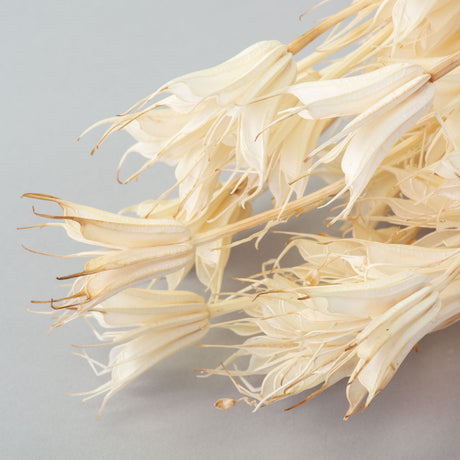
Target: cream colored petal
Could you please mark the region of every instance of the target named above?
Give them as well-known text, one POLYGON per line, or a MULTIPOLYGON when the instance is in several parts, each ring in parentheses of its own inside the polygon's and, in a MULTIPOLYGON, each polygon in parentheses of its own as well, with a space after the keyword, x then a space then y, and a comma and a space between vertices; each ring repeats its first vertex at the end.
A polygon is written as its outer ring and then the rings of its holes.
POLYGON ((78 276, 72 288, 73 297, 59 301, 52 301, 53 307, 59 309, 73 309, 76 311, 62 321, 58 320, 54 327, 58 326, 75 318, 126 288, 136 285, 143 281, 162 278, 172 273, 179 271, 184 267, 190 266, 194 259, 193 246, 185 244, 169 247, 167 246, 149 249, 118 251, 89 261, 85 266, 85 272, 60 278, 65 279, 78 276))
POLYGON ((125 344, 117 346, 111 350, 108 369, 111 371, 111 380, 89 393, 89 397, 93 397, 105 393, 104 398, 99 415, 106 405, 109 398, 143 373, 159 362, 183 349, 198 342, 207 332, 207 321, 198 321, 198 322, 185 325, 177 328, 155 331, 140 336, 125 344))
POLYGON ((295 64, 287 50, 286 46, 276 41, 267 41, 254 44, 233 58, 213 68, 192 73, 168 82, 165 86, 168 92, 172 92, 181 99, 190 103, 197 103, 206 98, 214 98, 220 106, 228 106, 229 104, 242 105, 246 104, 248 100, 270 83, 272 76, 267 77, 280 60, 287 60, 278 71, 281 72, 290 67, 295 68, 295 64))
MULTIPOLYGON (((90 244, 97 244, 108 247, 129 248, 137 248, 169 244, 176 242, 184 242, 190 239, 190 231, 182 224, 172 219, 165 219, 149 220, 115 214, 45 195, 35 194, 27 194, 26 196, 59 203, 64 212, 64 219, 65 229, 71 238, 90 244)), ((56 219, 61 219, 61 216, 49 216, 56 219)))
MULTIPOLYGON (((207 244, 199 246, 196 250, 196 254, 195 265, 198 278, 204 285, 208 286, 212 293, 220 290, 224 272, 230 254, 230 250, 231 238, 225 238, 216 240, 207 244)), ((216 210, 214 215, 211 213, 207 214, 207 221, 203 223, 200 228, 200 232, 208 231, 214 228, 218 228, 237 221, 249 216, 252 209, 249 203, 242 207, 238 193, 223 198, 216 210)))
POLYGON ((420 288, 426 284, 427 280, 426 276, 415 276, 410 272, 402 272, 391 277, 378 280, 346 285, 318 286, 306 289, 311 297, 323 297, 327 298, 330 311, 363 318, 376 316, 381 314, 396 301, 406 296, 415 290, 420 288))
POLYGON ((335 118, 335 117, 356 115, 366 111, 373 105, 378 103, 383 98, 407 83, 425 75, 424 69, 420 66, 412 64, 401 63, 387 66, 375 71, 356 76, 339 79, 325 80, 304 83, 290 87, 287 92, 296 96, 304 105, 294 109, 301 117, 308 119, 335 118))
POLYGON ((404 359, 417 342, 423 338, 433 327, 435 318, 440 308, 439 298, 436 294, 432 294, 410 307, 409 311, 399 317, 379 333, 384 336, 371 337, 358 348, 357 352, 361 360, 351 377, 353 381, 357 377, 368 393, 366 404, 367 406, 375 395, 384 388, 391 379, 404 359), (368 348, 367 353, 362 347, 366 344, 368 348))
POLYGON ((426 84, 415 94, 386 113, 377 117, 357 131, 351 139, 342 159, 342 168, 344 172, 347 186, 350 191, 349 203, 341 215, 345 215, 351 210, 352 206, 364 189, 379 165, 396 142, 407 130, 415 124, 417 120, 429 110, 433 102, 434 90, 432 84, 426 84))
POLYGON ((168 291, 141 289, 130 288, 116 294, 99 305, 98 309, 98 319, 100 319, 105 327, 132 327, 147 324, 158 327, 158 323, 157 319, 169 318, 173 321, 183 316, 205 311, 205 303, 203 298, 197 294, 187 291, 168 291))
POLYGON ((395 43, 401 43, 419 26, 436 4, 438 0, 397 0, 393 8, 392 14, 394 27, 393 40, 394 38, 395 43))

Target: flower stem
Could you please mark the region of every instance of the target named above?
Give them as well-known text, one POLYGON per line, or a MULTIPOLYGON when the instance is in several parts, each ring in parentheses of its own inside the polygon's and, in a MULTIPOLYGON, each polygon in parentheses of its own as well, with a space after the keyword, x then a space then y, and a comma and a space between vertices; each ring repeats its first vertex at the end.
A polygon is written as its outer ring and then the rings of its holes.
POLYGON ((322 22, 302 35, 292 41, 288 45, 288 51, 294 55, 301 51, 305 47, 325 32, 371 4, 376 3, 372 0, 359 0, 341 11, 330 16, 322 22))
POLYGON ((460 65, 460 50, 455 53, 447 57, 437 64, 431 71, 431 77, 430 82, 434 82, 438 80, 443 77, 450 72, 455 69, 460 65))
POLYGON ((214 318, 234 312, 242 310, 244 308, 246 300, 239 297, 238 298, 221 300, 212 302, 207 305, 209 312, 210 318, 214 318))
POLYGON ((273 220, 278 220, 283 218, 290 217, 295 214, 305 212, 307 208, 315 208, 328 198, 338 193, 346 185, 343 179, 324 187, 310 194, 290 202, 286 205, 274 208, 228 225, 199 234, 194 240, 194 244, 197 246, 203 245, 221 238, 229 237, 246 230, 248 230, 273 220))

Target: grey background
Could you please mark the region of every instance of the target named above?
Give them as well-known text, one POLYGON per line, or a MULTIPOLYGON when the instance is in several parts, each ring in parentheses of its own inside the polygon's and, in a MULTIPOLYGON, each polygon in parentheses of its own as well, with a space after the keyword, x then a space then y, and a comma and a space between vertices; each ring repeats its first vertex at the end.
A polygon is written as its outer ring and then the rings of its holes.
MULTIPOLYGON (((393 380, 366 411, 343 423, 342 417, 346 410, 345 385, 341 382, 308 404, 289 412, 282 412, 290 403, 275 404, 254 414, 244 404, 222 413, 211 406, 219 397, 237 395, 228 380, 220 378, 196 379, 193 368, 216 365, 223 356, 215 350, 192 348, 155 367, 111 400, 100 421, 95 421, 100 400, 81 405, 79 397, 66 397, 67 393, 89 390, 101 383, 83 360, 72 355, 72 344, 96 343, 85 322, 74 322, 46 336, 52 319, 25 311, 30 299, 45 299, 63 292, 53 277, 79 268, 81 262, 33 255, 20 248, 21 242, 36 250, 65 254, 81 247, 71 244, 61 231, 55 229, 16 231, 16 227, 40 222, 31 212, 32 201, 18 198, 25 192, 47 193, 112 211, 157 195, 173 182, 169 169, 161 166, 144 174, 138 182, 123 187, 115 182, 115 169, 121 154, 130 141, 124 134, 113 137, 93 158, 88 154, 100 131, 76 143, 77 136, 90 124, 102 118, 119 113, 172 77, 220 63, 259 39, 277 39, 287 42, 311 26, 311 22, 348 2, 333 0, 300 22, 297 17, 312 5, 312 0, 196 1, 22 1, 10 2, 0 1, 1 155, 2 258, 1 269, 2 297, 0 330, 1 350, 1 382, 0 457, 17 459, 100 458, 302 458, 331 459, 392 458, 403 459, 458 458, 459 436, 460 323, 424 339, 419 345, 419 354, 411 353, 393 380)), ((251 245, 235 249, 228 270, 228 277, 255 273, 263 259, 275 254, 283 238, 277 237, 265 239, 258 254, 251 245)), ((289 228, 313 231, 318 228, 318 216, 306 216, 289 228)), ((192 274, 183 287, 191 289, 198 287, 192 274)), ((235 282, 227 281, 227 288, 236 287, 235 282)), ((40 210, 53 209, 40 204, 40 210)))

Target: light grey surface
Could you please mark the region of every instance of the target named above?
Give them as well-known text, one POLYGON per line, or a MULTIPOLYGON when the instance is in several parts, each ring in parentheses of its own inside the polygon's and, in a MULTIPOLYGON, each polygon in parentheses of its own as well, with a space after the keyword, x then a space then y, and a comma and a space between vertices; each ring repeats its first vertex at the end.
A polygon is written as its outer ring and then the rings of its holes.
MULTIPOLYGON (((111 400, 100 422, 96 418, 99 400, 81 406, 79 398, 68 397, 64 393, 88 390, 101 383, 83 360, 71 355, 71 345, 96 342, 85 323, 76 321, 46 336, 51 318, 27 313, 28 300, 55 297, 60 291, 54 277, 79 267, 79 262, 33 255, 21 249, 20 243, 44 252, 69 253, 75 248, 58 229, 18 231, 14 227, 40 222, 31 214, 32 201, 18 198, 24 192, 43 192, 113 211, 133 203, 158 196, 172 180, 168 168, 159 167, 127 187, 115 183, 116 164, 129 140, 123 135, 113 137, 92 159, 88 153, 98 136, 94 132, 77 145, 76 138, 90 123, 123 110, 170 78, 220 62, 260 39, 277 39, 286 42, 306 30, 314 19, 348 2, 333 0, 300 23, 297 16, 313 5, 311 0, 203 1, 38 1, 0 2, 1 97, 2 219, 2 315, 0 337, 2 347, 0 457, 17 459, 130 458, 180 459, 249 458, 289 458, 340 459, 390 458, 405 459, 458 458, 460 397, 459 380, 460 323, 419 343, 419 353, 410 355, 390 384, 365 413, 341 421, 347 407, 343 382, 338 384, 308 404, 289 412, 282 412, 288 404, 273 405, 254 414, 242 404, 227 412, 216 411, 211 404, 221 396, 236 396, 233 388, 225 378, 196 379, 193 368, 216 365, 223 356, 214 351, 194 348, 160 364, 111 400)), ((258 269, 260 261, 276 252, 272 240, 265 241, 259 254, 251 247, 236 248, 231 260, 227 276, 247 274, 258 269)), ((317 218, 307 215, 295 228, 313 229, 317 218)), ((196 285, 192 275, 185 286, 191 289, 196 285)))

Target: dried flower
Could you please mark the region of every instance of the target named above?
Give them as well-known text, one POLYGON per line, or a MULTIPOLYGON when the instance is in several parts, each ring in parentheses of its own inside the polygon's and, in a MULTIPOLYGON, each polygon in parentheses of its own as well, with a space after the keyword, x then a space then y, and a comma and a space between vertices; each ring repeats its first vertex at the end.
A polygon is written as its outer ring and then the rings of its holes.
POLYGON ((215 190, 212 184, 216 182, 224 169, 245 170, 244 176, 257 175, 258 183, 257 191, 261 190, 267 174, 268 160, 266 150, 268 133, 256 138, 276 113, 278 100, 253 102, 262 95, 285 86, 294 81, 296 76, 296 65, 286 46, 276 41, 258 42, 231 59, 215 67, 186 75, 170 81, 156 92, 133 107, 128 113, 98 123, 113 123, 101 140, 116 130, 126 129, 138 142, 127 151, 121 162, 132 152, 139 153, 148 159, 144 166, 127 180, 126 183, 159 160, 176 166, 176 177, 179 183, 180 198, 190 200, 190 196, 197 193, 196 189, 202 190, 197 203, 205 202, 215 190), (153 97, 167 93, 171 94, 157 103, 147 105, 153 97))
POLYGON ((357 115, 340 133, 332 137, 325 143, 309 154, 311 156, 330 144, 346 138, 321 158, 317 164, 334 161, 342 152, 341 168, 345 176, 346 184, 345 190, 350 190, 349 203, 341 215, 347 215, 380 164, 397 140, 426 113, 433 103, 434 95, 434 87, 429 81, 431 77, 421 66, 409 64, 394 64, 362 75, 335 80, 324 80, 293 85, 285 91, 295 96, 302 102, 299 106, 289 110, 286 116, 290 116, 296 113, 306 119, 321 119, 357 115))
POLYGON ((57 310, 75 310, 73 314, 58 321, 54 326, 58 326, 72 319, 125 288, 142 281, 165 277, 179 271, 186 273, 193 263, 194 248, 191 242, 189 229, 172 219, 152 220, 140 219, 113 214, 59 199, 48 195, 26 194, 26 197, 56 202, 60 205, 64 212, 63 216, 38 215, 64 221, 61 225, 65 228, 69 236, 78 241, 107 248, 103 251, 94 251, 84 255, 92 254, 98 256, 86 263, 82 272, 57 278, 63 280, 77 278, 68 297, 60 299, 50 299, 50 306, 57 310))
POLYGON ((137 142, 124 154, 119 167, 135 151, 147 160, 125 183, 160 160, 175 168, 176 184, 160 196, 113 214, 46 195, 28 194, 24 196, 58 203, 64 215, 37 215, 60 222, 40 226, 61 225, 73 239, 99 248, 76 256, 92 257, 81 272, 58 278, 75 280, 69 296, 48 301, 60 314, 54 327, 81 316, 90 322, 98 339, 112 347, 107 366, 82 353, 98 374, 109 374, 111 379, 85 396, 105 394, 101 411, 110 397, 157 362, 204 339, 210 327, 229 329, 245 339, 214 373, 228 375, 243 394, 241 399, 221 398, 215 406, 226 410, 240 401, 259 407, 320 386, 294 407, 303 403, 341 379, 347 378, 348 417, 369 403, 385 387, 409 352, 425 335, 460 320, 460 70, 460 4, 455 0, 356 0, 285 46, 277 41, 259 42, 218 66, 174 79, 121 115, 96 123, 111 125, 95 148, 111 133, 126 129, 137 142), (340 218, 343 237, 296 234, 276 259, 263 264, 262 272, 247 279, 249 286, 222 299, 221 286, 234 235, 261 225, 266 227, 241 242, 263 237, 272 226, 349 193, 343 211, 331 219, 333 224, 340 218), (207 303, 200 295, 175 289, 194 265, 199 280, 212 292, 207 303), (273 198, 272 207, 252 216, 250 201, 268 190, 273 198), (329 29, 330 34, 316 50, 297 62, 293 56, 329 29), (310 175, 317 174, 329 184, 305 196, 310 175), (284 256, 296 248, 304 262, 291 267, 283 267, 284 256), (343 49, 342 56, 318 71, 312 67, 343 49), (166 278, 169 289, 161 292, 150 289, 158 278, 166 278), (238 318, 215 319, 236 311, 238 318), (151 282, 149 289, 133 288, 143 282, 151 282), (166 199, 173 189, 178 189, 178 198, 166 199), (139 217, 125 216, 132 211, 139 217))
POLYGON ((90 357, 86 352, 79 355, 86 359, 97 375, 110 374, 111 379, 94 390, 79 394, 86 396, 85 400, 105 394, 99 414, 103 411, 109 399, 116 393, 140 375, 164 359, 202 340, 209 330, 211 318, 224 315, 240 309, 244 306, 244 302, 222 301, 207 305, 202 297, 194 293, 186 291, 167 291, 129 288, 112 296, 82 315, 89 321, 94 318, 105 331, 101 333, 92 325, 96 338, 108 345, 115 345, 110 351, 108 365, 103 364, 90 357))
POLYGON ((100 340, 117 346, 111 349, 108 365, 104 365, 91 358, 86 354, 80 355, 85 357, 98 375, 110 374, 112 379, 86 394, 88 399, 106 393, 99 413, 101 414, 109 398, 137 377, 160 361, 202 339, 208 330, 210 314, 201 296, 183 291, 154 291, 142 289, 127 289, 102 302, 99 306, 86 314, 87 318, 95 318, 100 326, 108 330, 97 336, 100 340))
POLYGON ((424 335, 458 317, 459 293, 452 290, 450 283, 458 284, 460 271, 460 250, 429 249, 404 245, 389 245, 356 240, 344 240, 313 237, 310 239, 295 239, 289 247, 298 247, 306 261, 305 265, 285 270, 276 269, 274 275, 254 282, 253 287, 258 294, 254 299, 255 304, 246 322, 259 330, 259 334, 246 340, 231 357, 224 362, 223 369, 212 372, 243 379, 236 386, 244 395, 258 401, 256 408, 321 385, 320 389, 309 395, 303 402, 310 399, 341 379, 348 378, 347 395, 350 405, 346 418, 358 410, 363 399, 365 408, 386 385, 410 350, 424 335), (229 364, 247 356, 251 358, 246 369, 227 370, 229 364), (260 385, 251 384, 247 377, 262 375, 263 379, 260 385))

